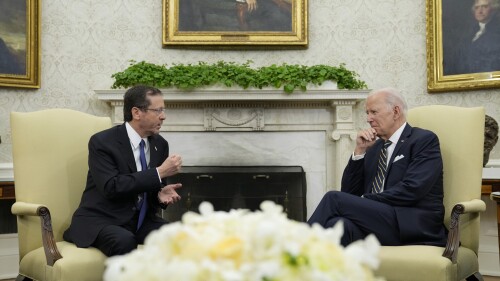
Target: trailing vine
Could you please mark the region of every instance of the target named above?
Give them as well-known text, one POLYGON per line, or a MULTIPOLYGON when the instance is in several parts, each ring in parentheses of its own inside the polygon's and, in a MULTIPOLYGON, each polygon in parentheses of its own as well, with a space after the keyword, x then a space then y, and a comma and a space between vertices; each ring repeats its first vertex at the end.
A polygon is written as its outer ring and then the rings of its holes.
POLYGON ((285 64, 265 66, 257 68, 251 68, 250 61, 241 64, 233 62, 218 61, 217 63, 209 64, 203 61, 196 64, 174 64, 169 67, 165 65, 159 65, 143 61, 139 62, 131 61, 130 66, 123 71, 115 73, 111 76, 115 81, 111 88, 126 88, 140 84, 163 88, 175 87, 188 90, 211 85, 220 84, 230 87, 238 86, 246 89, 250 87, 260 88, 267 87, 283 88, 286 93, 292 93, 296 88, 305 91, 310 84, 319 85, 328 80, 336 82, 339 89, 367 89, 366 83, 358 79, 358 74, 353 71, 346 69, 344 63, 339 66, 318 65, 310 66, 285 64))

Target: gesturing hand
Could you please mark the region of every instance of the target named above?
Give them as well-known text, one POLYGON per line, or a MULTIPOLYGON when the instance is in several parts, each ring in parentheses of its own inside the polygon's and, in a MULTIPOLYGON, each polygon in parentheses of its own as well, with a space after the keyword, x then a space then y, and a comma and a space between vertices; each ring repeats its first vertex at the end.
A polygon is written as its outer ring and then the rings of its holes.
POLYGON ((171 176, 177 174, 180 170, 182 166, 182 157, 176 154, 173 154, 168 157, 158 168, 159 174, 160 172, 160 177, 163 178, 171 176))
POLYGON ((175 190, 178 188, 182 187, 182 184, 178 183, 174 184, 170 184, 163 187, 158 193, 158 198, 161 203, 165 204, 169 204, 174 203, 180 201, 181 197, 175 190))
POLYGON ((247 8, 249 12, 251 12, 257 9, 257 1, 255 0, 247 0, 246 2, 248 6, 248 8, 247 8))

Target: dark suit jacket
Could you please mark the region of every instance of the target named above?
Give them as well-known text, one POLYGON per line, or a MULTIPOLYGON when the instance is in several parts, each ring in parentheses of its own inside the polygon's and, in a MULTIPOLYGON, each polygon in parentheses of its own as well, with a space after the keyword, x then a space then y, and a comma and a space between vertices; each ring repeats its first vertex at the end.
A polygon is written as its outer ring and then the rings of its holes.
POLYGON ((443 166, 438 138, 433 132, 418 128, 414 128, 407 124, 395 148, 390 160, 384 185, 384 191, 377 194, 371 193, 371 185, 376 173, 379 154, 383 144, 383 140, 378 140, 366 153, 364 159, 356 161, 350 160, 344 172, 341 191, 364 197, 368 199, 385 203, 394 207, 399 225, 401 240, 404 244, 426 244, 443 246, 446 242, 446 231, 443 224, 444 215, 443 196, 443 166), (398 156, 399 160, 394 161, 398 156))
POLYGON ((79 247, 87 247, 91 245, 102 228, 109 225, 124 225, 132 220, 137 211, 136 207, 137 195, 148 191, 148 211, 145 219, 156 220, 161 220, 156 214, 160 205, 157 194, 165 183, 160 182, 157 172, 153 167, 159 166, 168 157, 169 149, 167 141, 159 135, 149 136, 150 152, 150 169, 138 173, 133 153, 124 123, 98 133, 92 136, 89 142, 89 168, 86 187, 83 193, 79 207, 74 213, 70 227, 64 234, 64 239, 74 243, 79 247))
POLYGON ((485 31, 476 41, 472 42, 472 39, 479 30, 479 25, 477 24, 470 30, 465 33, 459 44, 457 44, 454 57, 449 61, 444 61, 445 75, 486 72, 500 71, 500 18, 498 14, 485 25, 485 31))

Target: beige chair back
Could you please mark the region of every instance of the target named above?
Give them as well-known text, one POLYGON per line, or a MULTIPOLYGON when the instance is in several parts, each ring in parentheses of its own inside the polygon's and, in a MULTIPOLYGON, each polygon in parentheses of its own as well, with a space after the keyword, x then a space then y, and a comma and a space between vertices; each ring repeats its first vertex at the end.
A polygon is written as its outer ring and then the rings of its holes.
MULTIPOLYGON (((439 105, 432 105, 419 107, 409 110, 408 117, 409 124, 413 126, 428 129, 436 133, 439 138, 444 168, 444 203, 446 211, 445 224, 448 228, 450 221, 450 215, 454 204, 474 199, 480 199, 481 193, 483 149, 484 137, 484 125, 485 113, 483 107, 468 108, 439 105)), ((472 216, 468 222, 460 224, 460 240, 463 246, 478 252, 479 240, 479 215, 472 215, 466 214, 461 216, 472 216)))
MULTIPOLYGON (((88 168, 88 143, 90 136, 99 131, 111 127, 111 120, 107 117, 98 117, 68 109, 50 109, 29 113, 11 112, 12 144, 16 201, 42 204, 48 207, 51 213, 53 230, 56 241, 62 241, 63 232, 68 228, 73 213, 78 206, 85 185, 88 168)), ((18 231, 20 254, 20 258, 30 251, 42 246, 40 231, 40 219, 36 217, 24 216, 18 218, 18 231)))

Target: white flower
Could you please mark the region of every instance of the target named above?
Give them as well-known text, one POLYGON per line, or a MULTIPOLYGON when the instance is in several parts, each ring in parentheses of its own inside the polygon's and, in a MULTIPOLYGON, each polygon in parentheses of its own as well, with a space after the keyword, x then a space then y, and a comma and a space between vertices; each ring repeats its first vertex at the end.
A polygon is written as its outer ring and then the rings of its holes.
POLYGON ((339 243, 344 229, 341 223, 327 230, 317 225, 312 226, 287 219, 282 207, 271 202, 262 202, 261 211, 233 210, 226 212, 215 211, 210 203, 204 202, 199 206, 200 214, 189 212, 184 215, 181 222, 171 223, 152 233, 147 237, 144 246, 126 255, 109 258, 104 276, 104 281, 113 281, 117 280, 130 281, 142 280, 147 281, 175 280, 196 281, 261 281, 265 280, 282 281, 306 280, 323 281, 332 281, 337 280, 350 281, 376 280, 371 270, 378 266, 378 253, 380 246, 374 235, 353 243, 344 249, 339 243))

